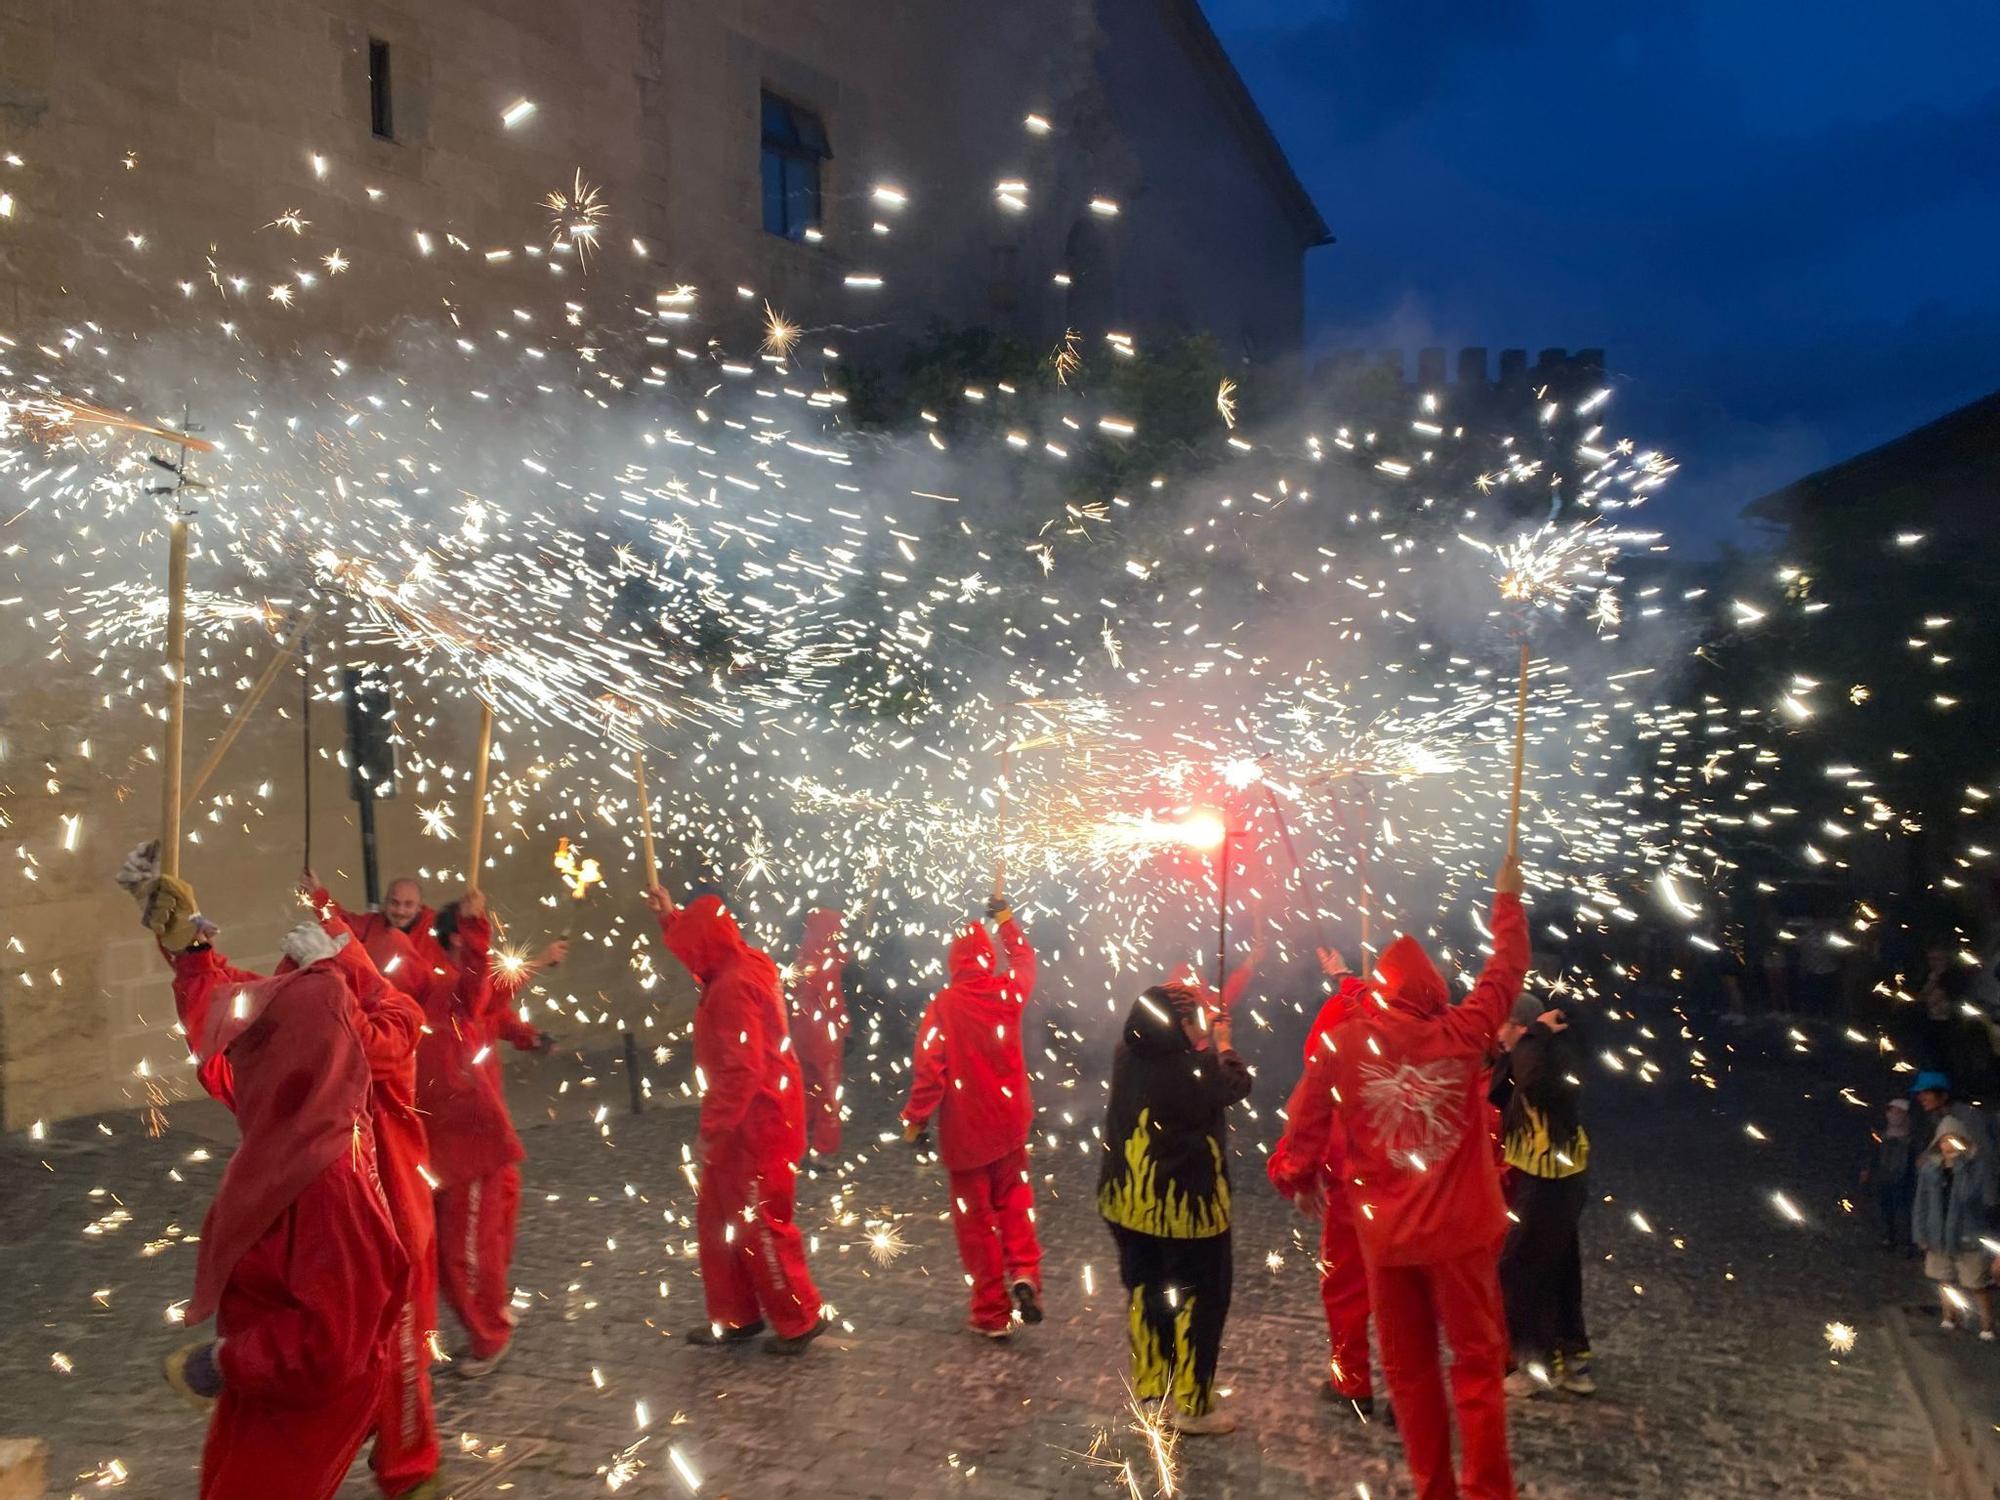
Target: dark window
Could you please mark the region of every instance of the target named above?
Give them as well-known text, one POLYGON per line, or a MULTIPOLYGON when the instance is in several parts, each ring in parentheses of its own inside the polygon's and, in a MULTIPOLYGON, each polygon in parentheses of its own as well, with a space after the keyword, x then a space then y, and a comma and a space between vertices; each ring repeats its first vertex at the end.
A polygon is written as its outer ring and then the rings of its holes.
POLYGON ((371 128, 374 136, 381 139, 394 139, 390 47, 386 41, 370 37, 368 44, 369 93, 371 128))
POLYGON ((763 223, 767 232, 795 240, 802 239, 808 229, 819 225, 821 212, 821 163, 832 156, 820 116, 777 96, 765 92, 761 107, 761 168, 763 223))

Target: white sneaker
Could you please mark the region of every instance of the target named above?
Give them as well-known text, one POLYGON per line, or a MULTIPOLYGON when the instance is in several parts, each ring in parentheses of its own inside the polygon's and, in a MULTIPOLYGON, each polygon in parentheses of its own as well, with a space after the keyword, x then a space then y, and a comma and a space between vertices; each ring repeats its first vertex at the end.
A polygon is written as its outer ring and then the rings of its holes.
POLYGON ((1955 1331, 1957 1325, 1954 1320, 1947 1316, 1942 1319, 1939 1326, 1942 1332, 1949 1333, 1955 1331))
POLYGON ((1545 1373, 1539 1372, 1536 1366, 1523 1365, 1508 1374, 1503 1383, 1505 1394, 1510 1397, 1528 1399, 1537 1398, 1550 1393, 1552 1386, 1545 1373))
POLYGON ((1983 1342, 1991 1343, 1996 1341, 1996 1331, 1991 1328, 1985 1328, 1980 1330, 1978 1337, 1983 1342))
POLYGON ((1172 1425, 1177 1432, 1184 1435, 1223 1435, 1234 1432, 1238 1426, 1234 1416, 1217 1405, 1203 1415, 1190 1415, 1176 1410, 1171 1419, 1172 1425))

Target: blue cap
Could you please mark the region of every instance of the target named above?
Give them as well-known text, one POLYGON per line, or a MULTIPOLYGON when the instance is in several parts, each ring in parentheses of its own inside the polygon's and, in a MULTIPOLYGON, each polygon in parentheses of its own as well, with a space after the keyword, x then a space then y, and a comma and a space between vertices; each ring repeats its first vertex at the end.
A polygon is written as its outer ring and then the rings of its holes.
POLYGON ((1909 1091, 1912 1095, 1928 1091, 1950 1092, 1950 1078, 1942 1071, 1928 1070, 1919 1072, 1909 1091))

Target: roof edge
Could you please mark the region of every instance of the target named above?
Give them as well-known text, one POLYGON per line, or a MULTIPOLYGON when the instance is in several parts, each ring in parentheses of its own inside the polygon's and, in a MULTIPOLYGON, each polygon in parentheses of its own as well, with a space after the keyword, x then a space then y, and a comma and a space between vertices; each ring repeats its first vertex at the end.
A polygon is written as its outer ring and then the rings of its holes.
POLYGON ((1167 0, 1170 7, 1183 21, 1198 54, 1209 64, 1229 98, 1234 118, 1275 183, 1288 211, 1300 230, 1307 250, 1335 243, 1335 238, 1249 88, 1197 0, 1167 0))

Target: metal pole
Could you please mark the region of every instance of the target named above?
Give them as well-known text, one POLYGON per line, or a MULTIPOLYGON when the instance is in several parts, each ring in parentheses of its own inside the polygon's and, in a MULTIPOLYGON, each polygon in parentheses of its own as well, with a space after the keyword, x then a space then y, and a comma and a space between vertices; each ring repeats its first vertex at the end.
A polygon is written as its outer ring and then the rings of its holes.
POLYGON ((364 866, 364 887, 367 904, 370 909, 378 909, 381 897, 373 789, 372 783, 363 782, 358 799, 360 829, 364 866))
POLYGON ((1218 854, 1218 929, 1216 986, 1218 997, 1222 992, 1226 977, 1225 973, 1228 933, 1227 905, 1230 845, 1232 836, 1225 828, 1218 854))
POLYGON ((630 1030, 622 1033, 624 1056, 629 1088, 631 1110, 635 1115, 643 1112, 643 1095, 639 1070, 639 1055, 636 1036, 630 1030))

